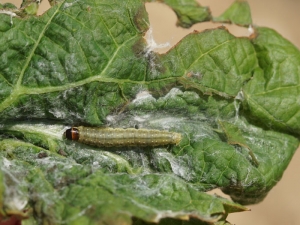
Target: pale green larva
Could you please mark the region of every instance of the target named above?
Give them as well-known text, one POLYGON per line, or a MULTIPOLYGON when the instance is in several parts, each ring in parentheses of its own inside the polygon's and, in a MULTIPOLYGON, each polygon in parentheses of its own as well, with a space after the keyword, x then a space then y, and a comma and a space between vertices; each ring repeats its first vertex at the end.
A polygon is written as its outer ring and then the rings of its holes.
POLYGON ((118 128, 104 128, 90 127, 78 126, 67 129, 65 133, 65 137, 70 140, 74 140, 84 144, 96 146, 101 147, 120 147, 135 146, 139 147, 156 146, 172 145, 176 145, 180 142, 181 138, 181 134, 173 132, 164 131, 158 130, 144 129, 126 128, 128 129, 118 128))

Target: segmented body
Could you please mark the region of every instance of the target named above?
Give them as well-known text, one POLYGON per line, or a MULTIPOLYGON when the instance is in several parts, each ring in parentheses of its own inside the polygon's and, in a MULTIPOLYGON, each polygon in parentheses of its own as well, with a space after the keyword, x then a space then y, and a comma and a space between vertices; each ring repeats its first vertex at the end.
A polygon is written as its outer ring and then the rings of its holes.
POLYGON ((121 128, 104 128, 88 127, 80 126, 78 127, 73 127, 65 132, 66 137, 71 140, 76 140, 79 142, 89 145, 97 146, 102 147, 115 147, 138 146, 142 147, 151 146, 156 146, 171 145, 178 144, 181 139, 181 134, 173 132, 145 129, 141 129, 129 128, 125 129, 121 128))

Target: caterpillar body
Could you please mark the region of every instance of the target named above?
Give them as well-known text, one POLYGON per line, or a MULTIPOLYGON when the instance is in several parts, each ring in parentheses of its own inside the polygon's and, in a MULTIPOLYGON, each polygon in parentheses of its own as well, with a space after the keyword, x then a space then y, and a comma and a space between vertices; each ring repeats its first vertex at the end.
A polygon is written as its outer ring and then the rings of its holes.
POLYGON ((143 147, 152 146, 177 145, 181 140, 181 134, 173 132, 164 131, 147 129, 141 129, 129 128, 125 129, 121 128, 105 128, 89 127, 79 126, 77 127, 73 127, 65 131, 64 135, 67 139, 77 141, 84 144, 96 146, 101 147, 125 147, 134 146, 143 147))

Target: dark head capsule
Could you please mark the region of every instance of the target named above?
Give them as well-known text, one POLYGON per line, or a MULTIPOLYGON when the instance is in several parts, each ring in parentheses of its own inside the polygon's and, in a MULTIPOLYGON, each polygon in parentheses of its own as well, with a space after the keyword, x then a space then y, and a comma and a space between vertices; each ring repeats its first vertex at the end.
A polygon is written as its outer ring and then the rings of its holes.
POLYGON ((64 135, 67 139, 72 140, 78 140, 79 138, 79 132, 77 128, 76 127, 72 127, 72 128, 66 130, 64 135))

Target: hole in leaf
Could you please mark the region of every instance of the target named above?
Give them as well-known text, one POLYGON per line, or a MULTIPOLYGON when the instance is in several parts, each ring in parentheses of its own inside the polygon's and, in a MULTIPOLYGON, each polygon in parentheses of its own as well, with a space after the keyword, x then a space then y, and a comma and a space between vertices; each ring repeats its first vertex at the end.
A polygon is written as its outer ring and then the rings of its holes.
POLYGON ((200 31, 200 32, 206 29, 211 29, 219 27, 223 25, 229 30, 229 32, 235 36, 240 37, 244 36, 247 37, 252 33, 246 28, 242 27, 232 24, 227 24, 208 22, 199 23, 194 25, 188 29, 176 26, 177 17, 170 7, 161 3, 146 3, 146 9, 149 15, 150 27, 152 28, 146 33, 145 37, 152 50, 159 53, 164 53, 166 52, 175 45, 185 36, 191 33, 195 30, 200 31))
POLYGON ((45 11, 49 9, 50 7, 49 1, 41 1, 40 6, 39 4, 39 8, 37 14, 38 15, 42 15, 45 11))

